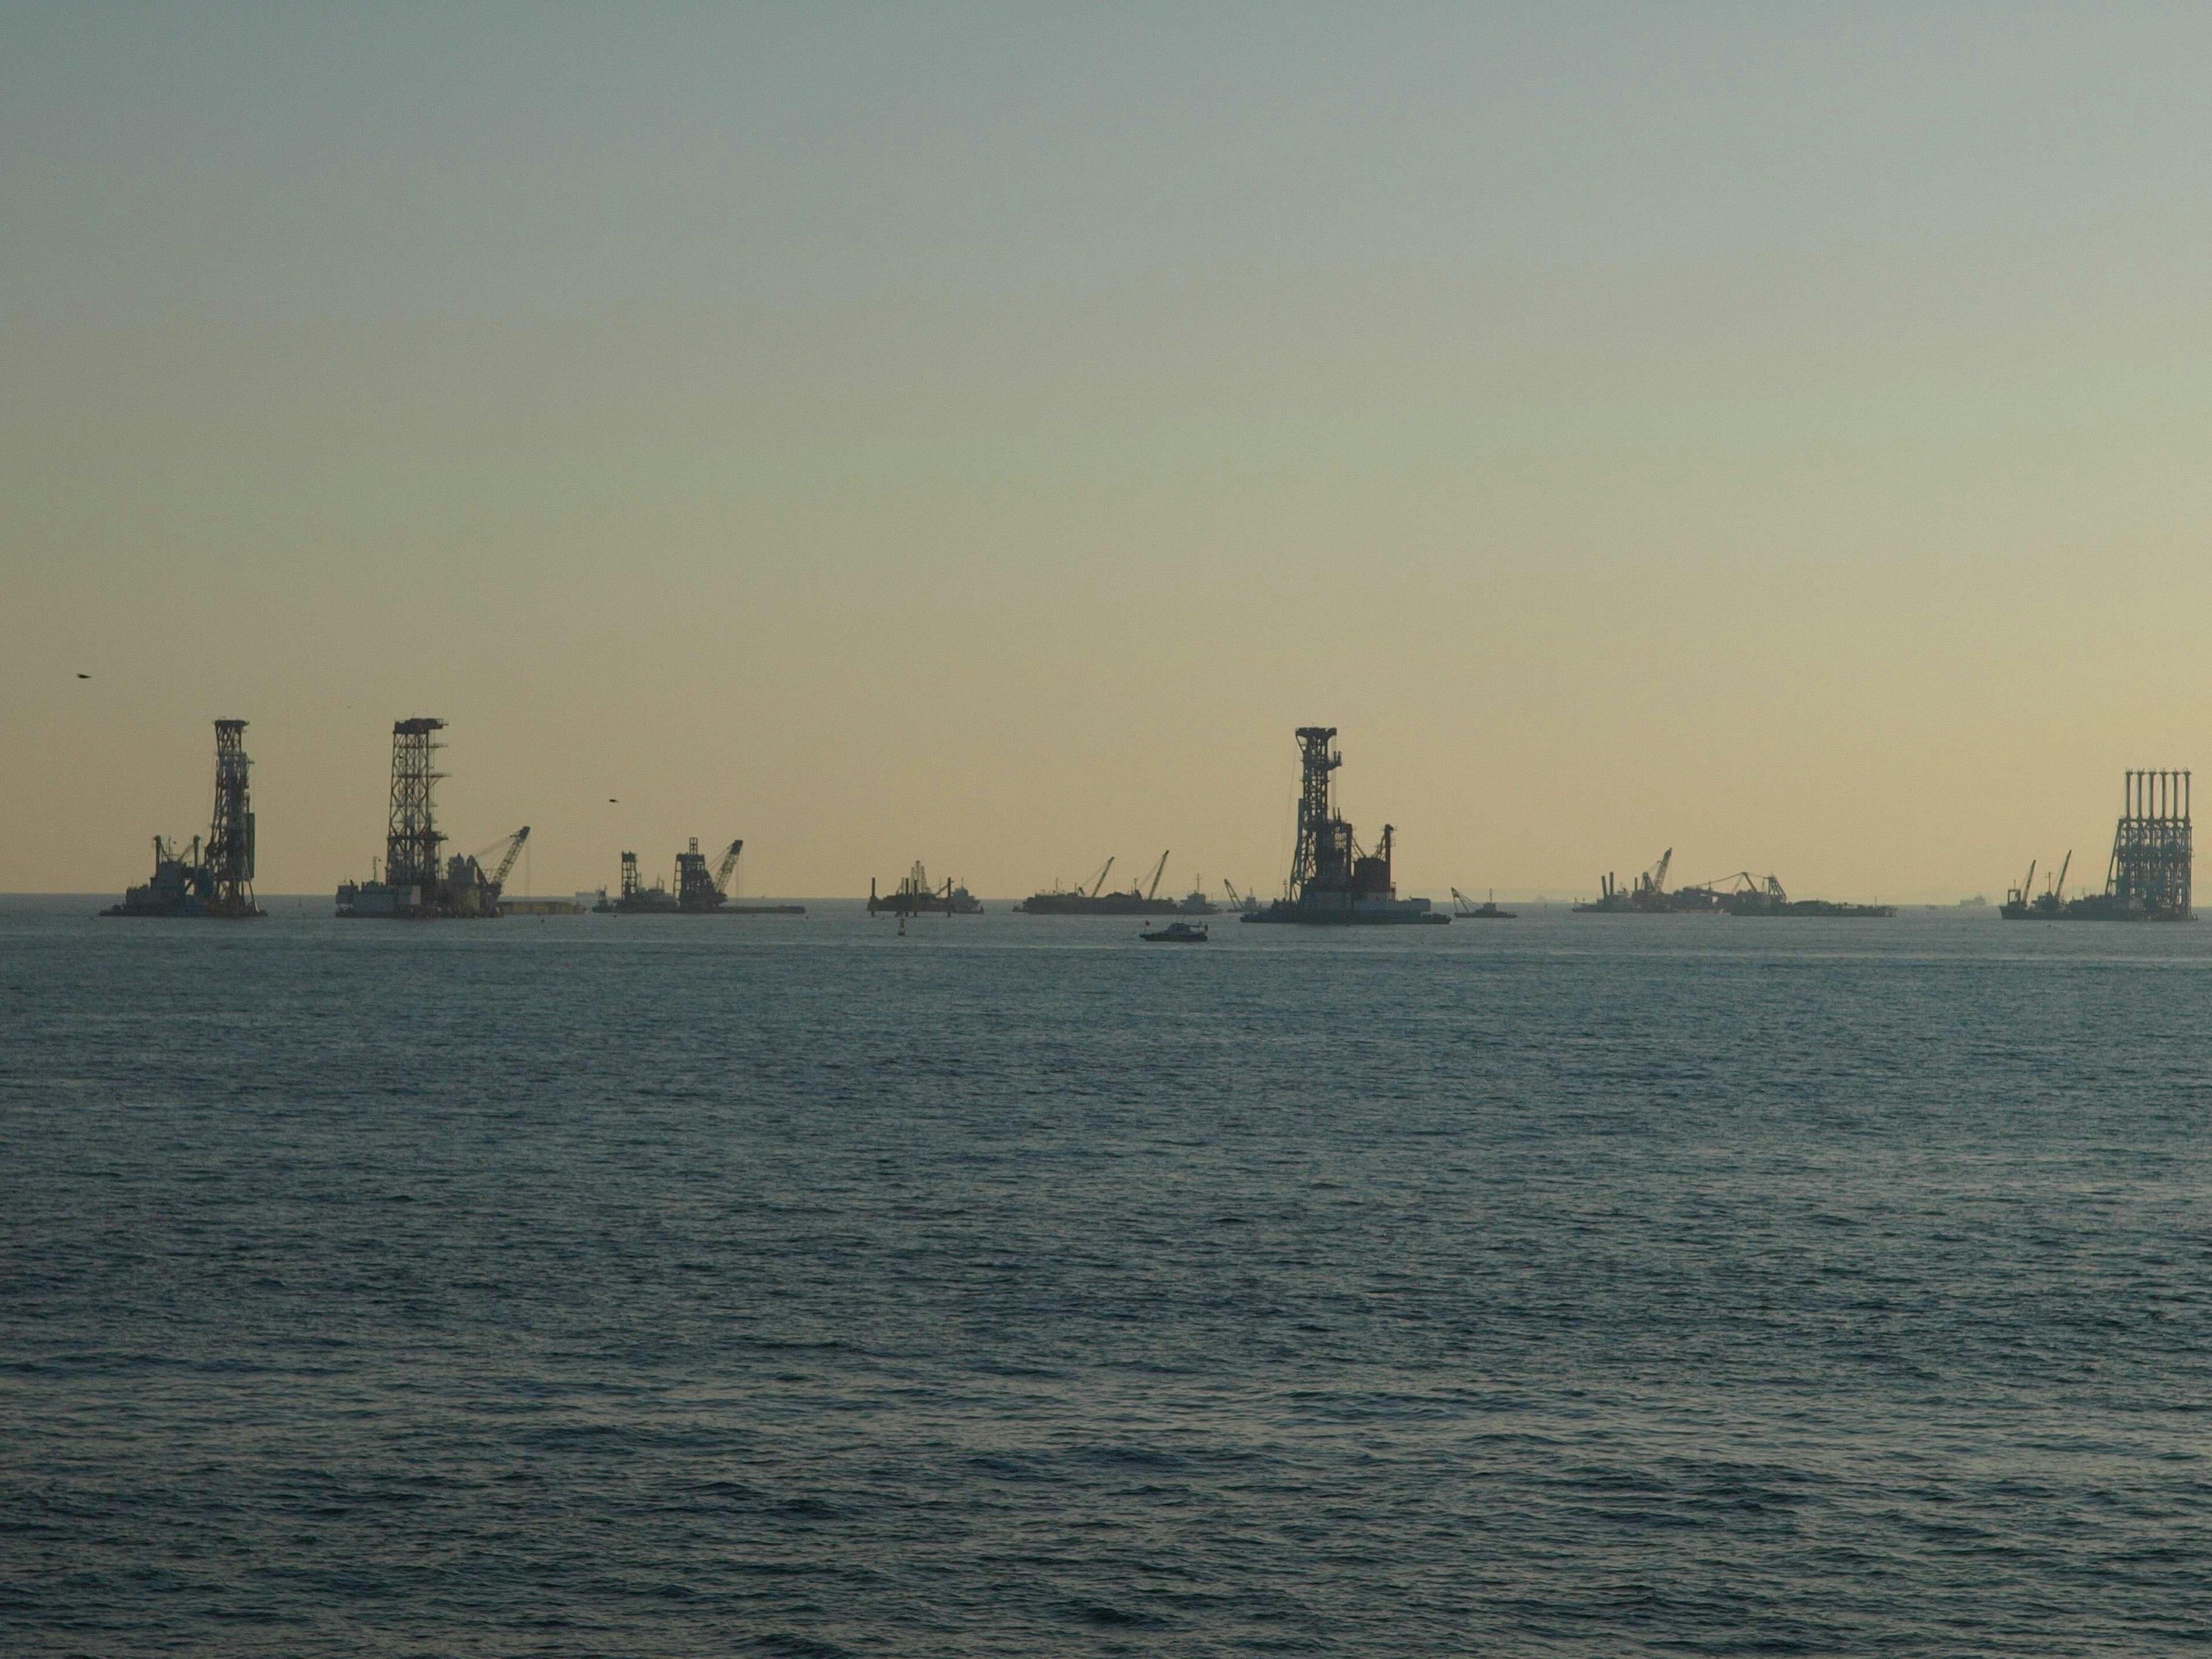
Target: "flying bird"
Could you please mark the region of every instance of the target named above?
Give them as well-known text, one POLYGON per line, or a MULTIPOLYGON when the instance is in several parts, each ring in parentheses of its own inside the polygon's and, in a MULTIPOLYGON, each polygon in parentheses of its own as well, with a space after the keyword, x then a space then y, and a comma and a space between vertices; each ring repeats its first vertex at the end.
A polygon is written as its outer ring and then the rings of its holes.
POLYGON ((618 804, 617 798, 608 798, 609 804, 618 804))
POLYGON ((76 678, 82 680, 88 680, 91 677, 88 674, 81 672, 76 674, 76 678))

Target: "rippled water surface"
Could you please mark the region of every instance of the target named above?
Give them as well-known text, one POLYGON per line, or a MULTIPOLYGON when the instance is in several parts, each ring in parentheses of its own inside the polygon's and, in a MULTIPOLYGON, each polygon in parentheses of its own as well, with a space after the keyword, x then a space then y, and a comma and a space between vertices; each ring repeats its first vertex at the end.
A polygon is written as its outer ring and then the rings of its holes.
POLYGON ((2212 1644, 2212 927, 2036 927, 1909 915, 1887 923, 1564 916, 1334 938, 1218 923, 1203 949, 1144 947, 1129 923, 1008 916, 926 920, 906 939, 842 904, 789 919, 573 918, 424 927, 283 913, 251 927, 91 921, 83 902, 15 901, 0 904, 0 1642, 14 1654, 2166 1653, 2212 1644))

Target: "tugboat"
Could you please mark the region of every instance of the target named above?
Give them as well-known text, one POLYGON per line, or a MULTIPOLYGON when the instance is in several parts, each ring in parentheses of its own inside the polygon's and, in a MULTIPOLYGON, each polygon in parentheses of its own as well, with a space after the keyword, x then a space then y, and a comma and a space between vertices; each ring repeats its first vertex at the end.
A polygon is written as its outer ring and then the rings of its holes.
POLYGON ((1161 928, 1139 932, 1139 938, 1146 942, 1197 944, 1208 942, 1208 925, 1205 923, 1194 923, 1185 921, 1176 921, 1161 928))
POLYGON ((1219 913, 1219 907, 1212 902, 1206 896, 1201 877, 1194 879, 1194 888, 1177 905, 1178 913, 1184 915, 1199 915, 1210 916, 1219 913))

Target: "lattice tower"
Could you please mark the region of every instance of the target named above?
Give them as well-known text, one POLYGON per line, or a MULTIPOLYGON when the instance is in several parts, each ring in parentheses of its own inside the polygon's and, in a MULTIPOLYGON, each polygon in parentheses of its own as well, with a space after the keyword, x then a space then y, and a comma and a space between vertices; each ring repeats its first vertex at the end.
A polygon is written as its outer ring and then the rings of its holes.
POLYGON ((1296 730, 1302 753, 1302 786, 1297 813, 1297 837, 1290 884, 1291 896, 1296 900, 1333 862, 1334 817, 1331 799, 1331 777, 1342 758, 1329 748, 1337 729, 1310 726, 1296 730))
POLYGON ((444 837, 435 827, 433 799, 434 783, 444 775, 434 769, 434 753, 441 745, 434 736, 447 724, 438 718, 416 717, 394 724, 390 808, 385 878, 392 886, 436 886, 441 877, 440 849, 444 837))
POLYGON ((206 854, 212 886, 210 907, 219 914, 250 915, 257 912, 252 886, 254 872, 254 819, 249 793, 250 758, 242 748, 242 734, 248 722, 242 720, 216 720, 216 762, 214 805, 206 854))
POLYGON ((2127 771, 2123 815, 2118 822, 2108 876, 2107 893, 2123 907, 2151 914, 2187 915, 2191 905, 2193 854, 2190 809, 2191 775, 2190 771, 2127 771))

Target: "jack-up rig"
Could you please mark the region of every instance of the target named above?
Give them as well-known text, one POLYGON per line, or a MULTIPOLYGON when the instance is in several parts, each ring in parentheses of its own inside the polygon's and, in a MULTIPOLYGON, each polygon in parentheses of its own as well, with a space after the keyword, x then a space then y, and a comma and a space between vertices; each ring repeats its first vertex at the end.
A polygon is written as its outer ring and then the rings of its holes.
POLYGON ((531 832, 527 824, 475 855, 441 856, 446 837, 435 824, 433 798, 435 781, 447 775, 434 769, 434 753, 442 745, 434 735, 446 726, 440 718, 416 717, 395 722, 386 848, 380 873, 366 883, 342 883, 335 894, 337 916, 417 919, 491 919, 501 915, 501 890, 531 832), (485 861, 497 857, 488 872, 485 861))
POLYGON ((1450 916, 1432 909, 1427 898, 1397 899, 1391 869, 1395 827, 1386 823, 1375 852, 1364 854, 1357 844, 1352 823, 1337 816, 1333 798, 1333 775, 1342 759, 1330 746, 1337 729, 1310 726, 1296 731, 1302 757, 1302 782, 1297 811, 1296 853, 1285 896, 1264 909, 1244 913, 1243 921, 1332 925, 1448 924, 1450 916))
POLYGON ((217 720, 215 798, 210 827, 204 846, 197 836, 183 853, 165 837, 154 836, 155 869, 149 884, 127 890, 124 901, 100 913, 106 916, 246 919, 263 916, 252 892, 255 860, 255 820, 249 793, 250 758, 241 746, 246 720, 217 720))
POLYGON ((2105 891, 2067 900, 2063 892, 2071 854, 2042 894, 2033 893, 2033 862, 2020 887, 2009 890, 2000 914, 2006 920, 2191 921, 2193 853, 2191 813, 2191 773, 2186 770, 2130 770, 2124 774, 2123 814, 2118 823, 2105 891))
POLYGON ((878 894, 877 879, 872 877, 867 913, 872 916, 882 914, 896 915, 902 919, 920 914, 958 915, 982 914, 983 908, 965 886, 948 878, 940 888, 932 886, 922 861, 918 860, 890 895, 878 894))

